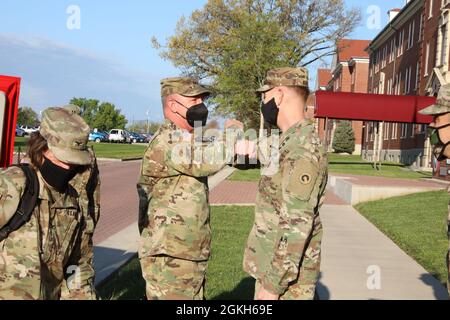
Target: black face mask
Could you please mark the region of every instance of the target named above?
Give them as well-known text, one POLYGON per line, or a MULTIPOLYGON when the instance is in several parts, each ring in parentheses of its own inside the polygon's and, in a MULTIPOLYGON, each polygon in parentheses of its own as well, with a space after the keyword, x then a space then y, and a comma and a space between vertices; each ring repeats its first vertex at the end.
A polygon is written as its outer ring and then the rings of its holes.
POLYGON ((442 161, 448 158, 445 154, 446 149, 450 146, 450 141, 446 143, 443 142, 440 136, 439 131, 450 126, 450 124, 448 124, 438 127, 429 127, 432 131, 430 135, 430 141, 434 148, 433 149, 433 153, 437 159, 438 161, 442 161))
POLYGON ((206 125, 207 120, 208 116, 208 110, 204 103, 202 103, 191 107, 187 109, 186 119, 188 123, 191 127, 195 127, 200 121, 202 127, 206 125))
POLYGON ((268 103, 262 103, 261 110, 263 114, 265 121, 270 124, 274 126, 277 126, 278 115, 279 113, 279 109, 276 104, 275 99, 276 98, 272 98, 268 103))
POLYGON ((44 162, 40 168, 40 171, 45 181, 56 190, 61 193, 65 193, 67 190, 69 181, 73 179, 77 173, 78 168, 72 168, 68 170, 58 166, 46 158, 45 158, 44 162))

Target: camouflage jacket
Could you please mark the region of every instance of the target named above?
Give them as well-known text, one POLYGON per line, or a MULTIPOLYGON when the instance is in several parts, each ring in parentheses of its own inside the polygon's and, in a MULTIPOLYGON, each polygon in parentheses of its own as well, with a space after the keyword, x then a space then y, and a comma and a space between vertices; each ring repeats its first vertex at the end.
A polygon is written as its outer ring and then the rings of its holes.
MULTIPOLYGON (((228 155, 224 152, 225 142, 221 137, 214 139, 199 139, 185 131, 178 129, 173 123, 166 121, 155 135, 145 153, 137 186, 140 200, 139 224, 141 233, 141 243, 139 253, 141 257, 163 254, 187 260, 200 261, 209 259, 211 238, 210 221, 209 192, 207 178, 221 170, 224 166, 232 162, 232 155, 228 155)), ((235 140, 233 136, 229 141, 233 145, 235 140)))
POLYGON ((313 122, 307 120, 292 127, 280 136, 279 158, 270 161, 279 161, 278 169, 270 175, 262 175, 257 196, 255 212, 255 223, 249 236, 244 256, 244 270, 260 282, 264 288, 278 294, 282 294, 287 288, 289 283, 297 279, 301 259, 312 230, 320 224, 319 209, 322 203, 327 181, 327 155, 316 134, 313 122))
MULTIPOLYGON (((98 178, 94 180, 93 189, 88 193, 85 186, 91 175, 91 170, 98 170, 96 165, 71 179, 69 190, 64 194, 59 193, 46 183, 39 171, 37 171, 40 189, 37 204, 33 212, 31 220, 19 229, 9 235, 0 245, 0 299, 95 299, 92 237, 100 212, 100 182, 98 178)), ((6 224, 16 210, 24 190, 26 179, 22 170, 17 167, 11 167, 0 173, 0 227, 6 224)))

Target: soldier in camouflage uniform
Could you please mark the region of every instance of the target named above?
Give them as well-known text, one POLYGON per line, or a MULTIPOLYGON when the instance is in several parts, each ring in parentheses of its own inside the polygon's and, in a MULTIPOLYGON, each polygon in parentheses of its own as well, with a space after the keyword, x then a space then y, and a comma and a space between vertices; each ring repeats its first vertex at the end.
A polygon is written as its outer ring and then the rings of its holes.
MULTIPOLYGON (((139 224, 141 235, 139 254, 148 299, 175 300, 203 300, 203 291, 207 264, 210 254, 211 235, 207 177, 216 173, 228 163, 232 163, 232 154, 227 155, 224 151, 225 142, 220 135, 214 139, 199 137, 192 133, 196 120, 199 125, 195 130, 201 131, 206 122, 207 110, 203 103, 203 98, 210 93, 193 78, 169 78, 161 81, 161 93, 166 121, 159 129, 151 141, 145 153, 137 186, 140 200, 139 224)), ((240 122, 230 121, 226 126, 232 131, 240 127, 240 122)), ((234 144, 236 136, 227 135, 227 143, 234 144)))
POLYGON ((278 163, 278 169, 263 173, 259 185, 255 213, 255 222, 248 239, 244 255, 244 270, 256 280, 255 299, 266 300, 288 300, 313 299, 320 270, 322 227, 319 215, 319 209, 322 204, 327 181, 327 155, 315 131, 314 122, 306 119, 304 113, 308 91, 308 74, 305 68, 279 68, 268 72, 264 86, 257 91, 263 94, 262 112, 267 123, 280 127, 282 133, 279 140, 279 152, 266 164, 269 168, 273 162, 278 163))
MULTIPOLYGON (((421 114, 434 116, 434 121, 428 127, 434 130, 430 138, 432 146, 434 147, 433 152, 438 161, 442 161, 446 159, 450 159, 450 84, 446 84, 440 88, 437 99, 436 104, 430 106, 420 111, 421 114)), ((447 287, 450 295, 450 251, 448 251, 446 261, 447 262, 448 276, 447 287)), ((450 202, 449 204, 449 212, 447 224, 447 234, 450 240, 450 202)), ((450 186, 448 191, 450 195, 450 186)))
MULTIPOLYGON (((99 190, 100 186, 95 158, 87 146, 89 127, 81 117, 61 108, 49 108, 42 113, 41 130, 30 137, 28 156, 31 163, 31 167, 36 173, 39 184, 39 195, 30 220, 17 230, 10 233, 4 241, 0 242, 0 299, 95 299, 92 236, 99 217, 99 190)), ((15 213, 23 196, 26 182, 25 174, 19 167, 13 166, 0 173, 0 228, 4 227, 15 213)))

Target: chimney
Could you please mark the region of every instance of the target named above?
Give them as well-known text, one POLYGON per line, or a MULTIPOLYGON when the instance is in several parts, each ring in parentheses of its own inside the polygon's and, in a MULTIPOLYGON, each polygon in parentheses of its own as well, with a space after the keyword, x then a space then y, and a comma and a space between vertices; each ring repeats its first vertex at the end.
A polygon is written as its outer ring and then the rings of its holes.
POLYGON ((388 11, 389 19, 390 22, 396 17, 401 10, 402 9, 397 8, 393 8, 395 9, 392 9, 388 11))

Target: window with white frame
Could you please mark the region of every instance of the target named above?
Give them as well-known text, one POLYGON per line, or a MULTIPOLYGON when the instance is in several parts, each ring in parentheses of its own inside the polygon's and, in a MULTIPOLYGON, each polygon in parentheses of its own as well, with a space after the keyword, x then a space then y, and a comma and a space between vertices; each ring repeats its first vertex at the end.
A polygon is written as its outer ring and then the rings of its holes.
POLYGON ((393 62, 395 54, 394 55, 395 49, 395 38, 391 40, 391 43, 389 55, 389 63, 393 62))
POLYGON ((424 134, 426 132, 427 126, 428 125, 422 124, 420 125, 419 126, 419 132, 420 134, 424 134))
POLYGON ((383 94, 385 93, 384 88, 385 90, 385 73, 383 72, 380 73, 379 87, 378 92, 379 94, 383 94))
POLYGON ((407 138, 408 132, 407 134, 408 128, 408 124, 404 123, 401 123, 400 130, 401 128, 401 133, 400 138, 403 139, 407 138))
POLYGON ((374 141, 374 126, 373 122, 370 122, 370 140, 371 142, 374 141))
POLYGON ((387 44, 383 49, 382 67, 383 68, 385 68, 387 63, 387 44))
POLYGON ((408 68, 406 68, 405 72, 404 85, 404 89, 403 93, 406 94, 408 93, 408 68))
POLYGON ((397 139, 398 127, 398 123, 392 123, 391 129, 392 127, 391 133, 392 131, 391 138, 392 139, 397 139))
POLYGON ((404 85, 404 94, 406 94, 410 93, 411 85, 411 78, 412 68, 410 67, 408 68, 407 68, 405 72, 404 85))
POLYGON ((424 75, 427 76, 428 76, 429 59, 430 57, 430 43, 427 43, 426 47, 425 62, 425 68, 424 73, 425 71, 424 75))
POLYGON ((416 91, 419 89, 419 85, 420 69, 420 64, 418 61, 416 67, 415 84, 415 89, 416 91))
POLYGON ((389 80, 388 78, 387 85, 387 89, 386 91, 388 95, 391 95, 392 93, 392 78, 390 78, 389 80))
POLYGON ((379 72, 380 66, 381 54, 381 50, 378 50, 377 54, 376 63, 375 72, 379 72))
POLYGON ((448 56, 448 51, 447 53, 448 47, 448 43, 447 45, 448 37, 448 28, 447 30, 448 24, 444 24, 441 28, 441 48, 440 65, 444 66, 448 64, 447 62, 448 56))
POLYGON ((404 34, 404 30, 402 30, 399 34, 398 42, 397 55, 397 56, 401 56, 403 53, 404 34))
POLYGON ((433 15, 433 10, 434 0, 430 0, 429 2, 430 4, 428 16, 428 18, 431 18, 433 15))
POLYGON ((383 134, 384 140, 389 140, 390 127, 390 123, 384 123, 384 130, 383 134))
POLYGON ((396 95, 400 95, 401 93, 401 73, 399 73, 396 75, 395 84, 395 93, 396 95))
POLYGON ((420 15, 419 29, 418 36, 419 34, 418 38, 418 42, 422 41, 421 40, 422 31, 423 23, 424 15, 420 15))
POLYGON ((369 140, 369 133, 370 135, 369 131, 369 127, 370 123, 368 122, 366 122, 365 127, 366 132, 365 137, 365 141, 368 142, 369 140))
POLYGON ((413 124, 410 125, 411 129, 411 138, 414 138, 415 136, 415 132, 416 126, 413 124))
POLYGON ((414 19, 409 25, 408 30, 407 48, 407 50, 408 50, 413 47, 414 41, 415 23, 414 19))

